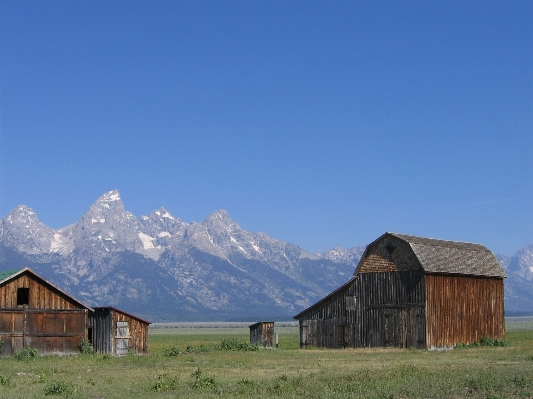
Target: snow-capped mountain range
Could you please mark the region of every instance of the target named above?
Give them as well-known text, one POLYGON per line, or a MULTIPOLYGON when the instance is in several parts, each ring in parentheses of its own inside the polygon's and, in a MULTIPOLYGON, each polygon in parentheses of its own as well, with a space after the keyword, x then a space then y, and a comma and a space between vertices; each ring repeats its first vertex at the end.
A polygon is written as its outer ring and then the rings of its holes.
MULTIPOLYGON (((266 234, 246 231, 223 210, 216 211, 201 222, 186 223, 162 208, 138 219, 124 208, 119 192, 115 190, 103 194, 76 223, 59 229, 51 229, 40 222, 36 214, 27 206, 19 205, 2 219, 0 225, 0 269, 5 270, 27 266, 90 306, 115 306, 153 320, 246 320, 290 318, 337 288, 350 279, 365 247, 344 249, 337 247, 324 253, 311 254, 293 244, 274 239, 266 234)), ((510 277, 506 280, 506 310, 527 311, 533 308, 533 245, 524 248, 513 257, 498 256, 500 260, 510 277)))
POLYGON ((218 320, 260 317, 290 317, 330 292, 349 279, 364 249, 359 247, 347 249, 336 248, 323 254, 311 254, 295 245, 274 239, 264 233, 255 233, 244 230, 223 210, 216 211, 200 223, 185 223, 162 208, 138 219, 124 208, 119 192, 115 190, 103 194, 76 223, 56 230, 49 228, 40 222, 34 211, 23 205, 16 207, 0 221, 0 266, 3 270, 27 266, 89 305, 112 305, 147 315, 152 319, 208 319, 217 316, 218 320))

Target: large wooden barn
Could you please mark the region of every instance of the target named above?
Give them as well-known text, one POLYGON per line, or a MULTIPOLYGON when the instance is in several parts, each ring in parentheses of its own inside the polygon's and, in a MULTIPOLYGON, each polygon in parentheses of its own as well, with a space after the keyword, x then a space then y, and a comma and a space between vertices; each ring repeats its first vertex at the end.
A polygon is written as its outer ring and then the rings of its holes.
POLYGON ((457 344, 479 342, 484 335, 503 340, 505 334, 504 325, 504 283, 505 273, 494 255, 484 245, 426 238, 393 233, 386 233, 367 246, 352 279, 322 300, 295 316, 300 322, 300 347, 312 346, 333 348, 358 347, 379 347, 452 348, 457 344))
POLYGON ((3 342, 2 356, 11 356, 18 350, 29 347, 37 349, 39 354, 60 354, 79 353, 80 340, 87 337, 88 313, 93 310, 64 292, 41 277, 28 268, 0 272, 0 338, 3 342))

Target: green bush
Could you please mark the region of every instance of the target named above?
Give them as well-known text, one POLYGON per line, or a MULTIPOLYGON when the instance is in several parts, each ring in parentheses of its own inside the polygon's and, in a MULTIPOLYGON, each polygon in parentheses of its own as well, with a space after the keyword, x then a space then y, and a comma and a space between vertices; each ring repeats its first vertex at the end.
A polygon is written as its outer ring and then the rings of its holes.
POLYGON ((155 385, 152 387, 152 391, 160 392, 159 391, 175 390, 179 388, 179 382, 177 377, 176 376, 172 377, 169 378, 166 374, 160 374, 157 378, 155 385))
POLYGON ((193 389, 199 389, 211 387, 215 387, 216 381, 214 378, 210 377, 203 376, 202 372, 198 367, 192 374, 194 380, 191 386, 192 386, 193 389))
POLYGON ((4 340, 2 339, 0 339, 0 353, 2 352, 4 344, 4 340))
POLYGON ((224 351, 258 351, 261 347, 258 345, 254 345, 245 340, 240 340, 236 338, 224 338, 221 342, 220 349, 224 351))
POLYGON ((66 383, 62 381, 51 381, 45 386, 44 391, 45 396, 52 395, 63 395, 66 397, 71 396, 74 391, 71 383, 66 383))
POLYGON ((79 347, 81 353, 84 354, 94 354, 94 349, 92 345, 87 339, 81 337, 79 347))
POLYGON ((508 346, 508 344, 506 341, 488 336, 483 336, 480 341, 480 345, 485 346, 508 346))
POLYGON ((37 349, 33 348, 23 348, 15 353, 15 359, 19 360, 20 361, 27 361, 32 360, 38 357, 38 353, 37 349))
POLYGON ((5 377, 4 375, 0 374, 0 385, 5 386, 11 385, 10 384, 10 382, 9 378, 5 377))
POLYGON ((456 345, 455 348, 460 349, 469 348, 473 348, 481 346, 497 346, 504 347, 510 345, 505 340, 489 337, 491 336, 483 336, 480 341, 481 342, 475 342, 468 344, 461 343, 456 345))
POLYGON ((177 356, 181 354, 181 352, 178 347, 174 346, 170 347, 172 348, 166 349, 164 350, 163 355, 169 357, 177 356))

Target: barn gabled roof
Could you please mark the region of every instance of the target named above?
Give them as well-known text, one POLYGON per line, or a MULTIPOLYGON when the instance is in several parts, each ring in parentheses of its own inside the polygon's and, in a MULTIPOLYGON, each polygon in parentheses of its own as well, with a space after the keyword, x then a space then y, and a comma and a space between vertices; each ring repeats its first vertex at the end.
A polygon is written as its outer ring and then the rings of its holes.
POLYGON ((492 252, 484 246, 480 244, 444 240, 414 236, 396 233, 387 232, 368 246, 389 236, 393 236, 402 240, 409 244, 420 263, 426 273, 437 273, 458 274, 491 277, 507 277, 502 267, 492 252))
POLYGON ((53 284, 36 273, 32 270, 27 267, 26 268, 4 271, 0 271, 0 286, 7 282, 13 279, 26 272, 28 272, 46 284, 72 300, 84 308, 88 309, 88 310, 92 311, 94 310, 82 302, 71 296, 71 295, 60 289, 53 284))

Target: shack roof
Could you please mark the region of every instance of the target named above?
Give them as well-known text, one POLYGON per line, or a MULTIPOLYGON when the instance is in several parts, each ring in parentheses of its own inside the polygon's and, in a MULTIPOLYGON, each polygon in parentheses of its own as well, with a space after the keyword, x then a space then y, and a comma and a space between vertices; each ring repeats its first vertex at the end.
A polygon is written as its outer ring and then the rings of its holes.
POLYGON ((276 322, 272 321, 260 321, 258 322, 257 322, 249 326, 249 328, 255 328, 263 324, 273 324, 276 322))
POLYGON ((387 232, 376 240, 367 246, 362 257, 363 260, 367 250, 375 243, 393 236, 409 244, 422 267, 426 273, 437 273, 458 274, 491 277, 499 277, 503 278, 507 277, 504 270, 492 252, 482 245, 474 243, 451 241, 414 236, 404 234, 387 232))
POLYGON ((0 286, 12 280, 26 272, 27 272, 43 282, 45 284, 51 287, 55 290, 66 296, 84 308, 88 309, 88 310, 92 311, 93 309, 88 306, 54 285, 47 280, 42 277, 29 268, 27 267, 25 268, 12 270, 2 271, 0 273, 0 286))
POLYGON ((104 310, 108 309, 115 312, 121 313, 127 316, 135 319, 143 323, 148 325, 152 323, 139 317, 127 312, 112 306, 108 306, 106 307, 94 307, 94 310, 104 310))

